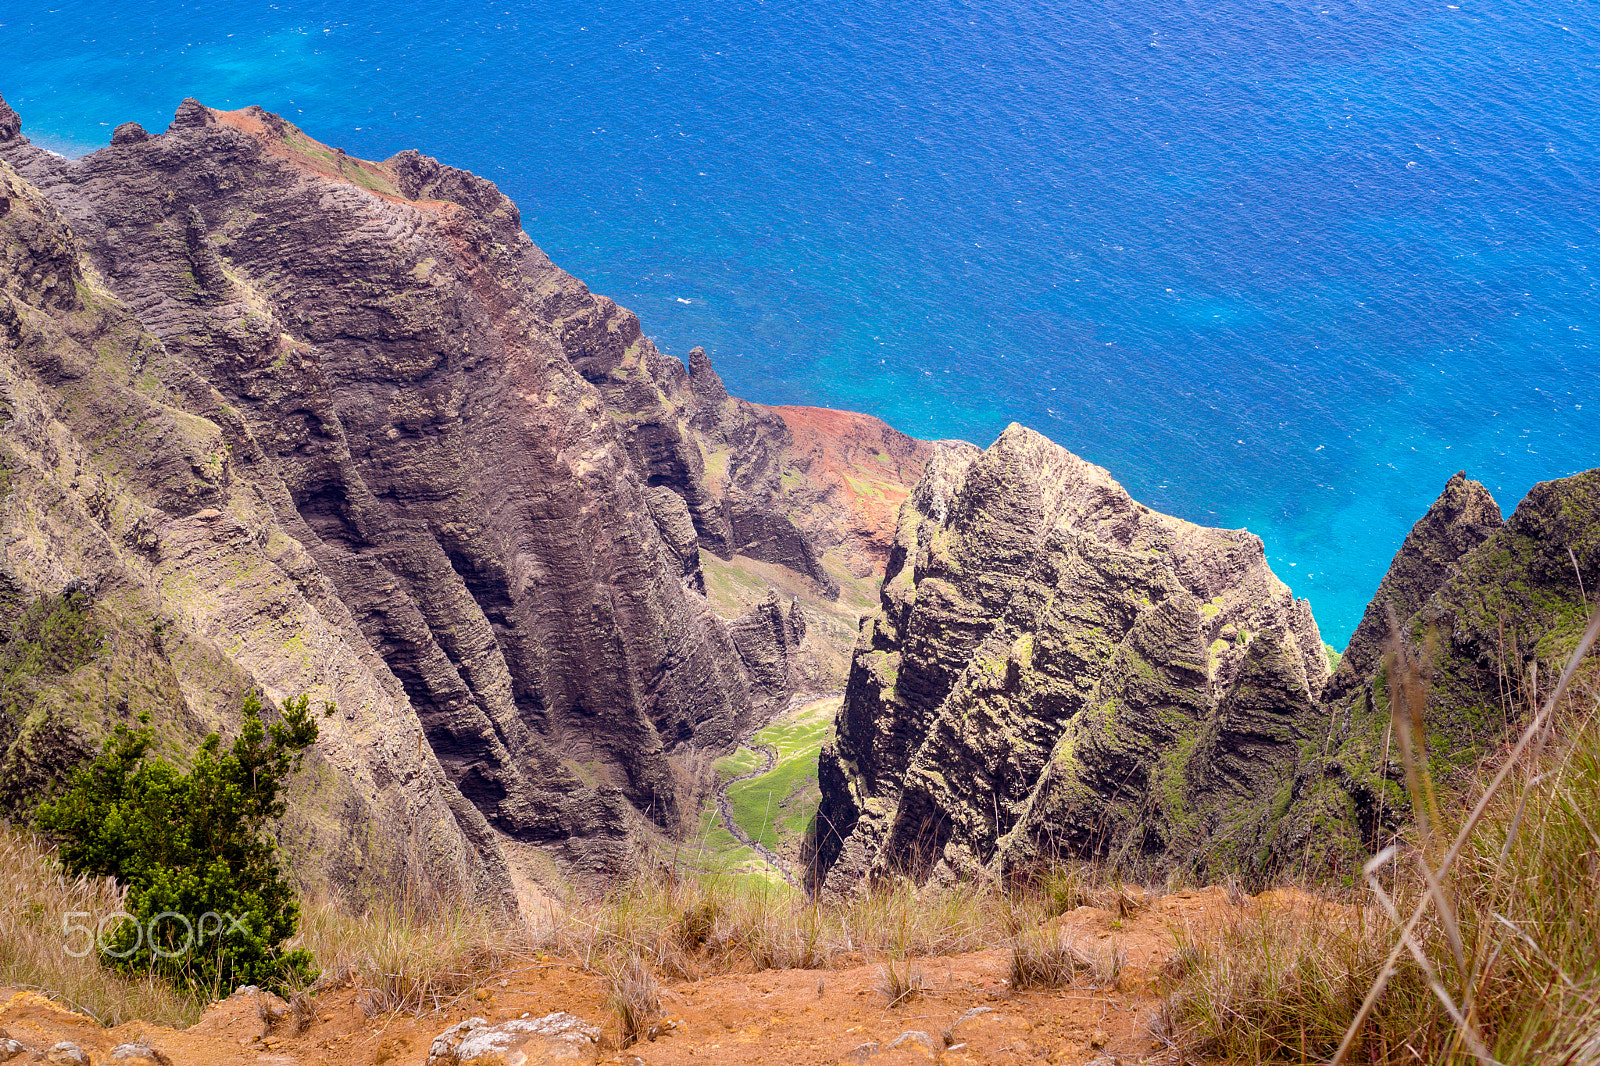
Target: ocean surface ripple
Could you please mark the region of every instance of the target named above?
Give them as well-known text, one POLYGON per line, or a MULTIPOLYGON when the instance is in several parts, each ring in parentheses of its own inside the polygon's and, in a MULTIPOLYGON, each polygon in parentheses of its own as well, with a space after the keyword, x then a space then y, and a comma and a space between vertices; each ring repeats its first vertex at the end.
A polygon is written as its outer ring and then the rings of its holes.
POLYGON ((0 88, 38 142, 72 155, 101 146, 122 120, 162 130, 185 95, 221 108, 259 103, 354 154, 379 159, 410 146, 493 178, 522 206, 526 230, 559 264, 638 313, 661 347, 680 355, 703 343, 735 392, 756 400, 862 409, 916 435, 988 442, 1011 420, 1030 425, 1113 472, 1142 502, 1202 523, 1249 528, 1263 538, 1276 571, 1312 603, 1327 640, 1342 647, 1405 532, 1458 468, 1487 484, 1508 511, 1532 483, 1600 464, 1600 362, 1589 338, 1597 320, 1600 82, 1596 4, 1572 2, 1353 2, 891 0, 877 5, 804 5, 766 0, 577 3, 65 1, 50 9, 2 0, 0 88))

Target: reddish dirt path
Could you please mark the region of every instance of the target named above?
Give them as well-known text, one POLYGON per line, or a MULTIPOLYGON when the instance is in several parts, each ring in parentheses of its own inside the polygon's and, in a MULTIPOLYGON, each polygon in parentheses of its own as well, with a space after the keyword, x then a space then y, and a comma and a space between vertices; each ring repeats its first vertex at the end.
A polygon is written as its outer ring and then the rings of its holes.
MULTIPOLYGON (((864 1061, 864 1044, 885 1046, 907 1031, 921 1031, 946 1048, 937 1060, 950 1066, 1035 1063, 1084 1064, 1108 1055, 1123 1064, 1161 1057, 1146 1027, 1159 1007, 1160 973, 1173 951, 1173 930, 1229 905, 1222 890, 1212 889, 1166 895, 1124 920, 1098 908, 1080 907, 1055 921, 1091 955, 1119 947, 1128 959, 1117 988, 1101 991, 1086 987, 1015 994, 1004 982, 1009 956, 1004 949, 913 961, 927 989, 920 997, 891 1009, 880 989, 881 966, 858 957, 836 970, 791 970, 715 976, 663 985, 664 1023, 659 1037, 617 1052, 615 1019, 604 1005, 605 981, 570 961, 548 959, 514 969, 435 1014, 366 1018, 353 989, 321 994, 308 1029, 296 1035, 287 1021, 269 1032, 251 996, 239 994, 214 1006, 193 1028, 177 1032, 135 1022, 109 1031, 34 994, 0 990, 0 1027, 32 1049, 71 1039, 90 1054, 93 1066, 108 1062, 111 1047, 142 1037, 180 1066, 340 1066, 344 1064, 421 1066, 434 1035, 469 1016, 496 1022, 566 1010, 606 1029, 607 1046, 599 1060, 630 1064, 717 1066, 758 1063, 798 1066, 864 1061)), ((869 1060, 873 1066, 934 1061, 928 1051, 904 1047, 869 1060)))

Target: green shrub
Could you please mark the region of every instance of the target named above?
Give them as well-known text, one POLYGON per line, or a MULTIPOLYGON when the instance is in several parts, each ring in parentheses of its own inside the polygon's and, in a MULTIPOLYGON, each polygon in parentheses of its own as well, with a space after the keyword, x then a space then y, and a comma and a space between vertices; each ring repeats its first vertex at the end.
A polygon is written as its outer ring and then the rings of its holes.
POLYGON ((309 953, 280 949, 296 929, 299 907, 277 861, 267 824, 284 813, 283 790, 319 731, 304 696, 286 702, 279 723, 263 725, 259 700, 252 694, 244 700, 242 731, 225 752, 216 733, 205 738, 187 774, 148 754, 154 731, 119 726, 95 762, 76 771, 65 795, 37 810, 38 827, 58 838, 62 863, 73 874, 114 877, 128 886, 126 917, 84 916, 105 961, 126 973, 155 973, 181 986, 218 994, 243 983, 279 988, 311 978, 309 953))

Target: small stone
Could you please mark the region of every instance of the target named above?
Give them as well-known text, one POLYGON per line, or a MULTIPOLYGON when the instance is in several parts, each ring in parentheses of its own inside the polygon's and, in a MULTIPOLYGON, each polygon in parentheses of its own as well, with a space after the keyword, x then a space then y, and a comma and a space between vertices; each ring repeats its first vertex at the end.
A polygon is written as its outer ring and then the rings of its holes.
POLYGON ((7 1037, 0 1037, 0 1063, 7 1062, 27 1051, 26 1047, 17 1040, 7 1037))
POLYGON ((908 1031, 903 1033, 890 1043, 884 1052, 883 1059, 887 1062, 910 1064, 926 1062, 931 1063, 936 1061, 943 1049, 941 1044, 937 1042, 927 1033, 920 1031, 908 1031))
POLYGON ((57 1066, 89 1066, 90 1058, 78 1045, 69 1041, 61 1041, 53 1046, 46 1054, 46 1061, 57 1066))
POLYGON ((963 1024, 982 1015, 987 1014, 994 1013, 994 1008, 983 1006, 968 1008, 951 1026, 950 1030, 952 1033, 963 1024))
POLYGON ((840 1063, 859 1064, 866 1066, 919 1066, 937 1061, 943 1049, 942 1045, 924 1031, 905 1031, 886 1045, 875 1042, 870 1042, 859 1045, 841 1059, 840 1063))
POLYGON ((170 1059, 159 1050, 142 1043, 124 1043, 113 1048, 110 1054, 111 1060, 124 1066, 170 1066, 170 1059))
POLYGON ((1089 1039, 1090 1046, 1095 1049, 1103 1048, 1108 1042, 1110 1038, 1106 1031, 1097 1029, 1091 1032, 1089 1039))
POLYGON ((566 1012, 559 1012, 536 1019, 519 1019, 491 1025, 482 1017, 470 1018, 444 1031, 433 1039, 426 1066, 461 1066, 466 1063, 495 1062, 508 1066, 552 1066, 556 1064, 586 1066, 597 1063, 600 1029, 566 1012))

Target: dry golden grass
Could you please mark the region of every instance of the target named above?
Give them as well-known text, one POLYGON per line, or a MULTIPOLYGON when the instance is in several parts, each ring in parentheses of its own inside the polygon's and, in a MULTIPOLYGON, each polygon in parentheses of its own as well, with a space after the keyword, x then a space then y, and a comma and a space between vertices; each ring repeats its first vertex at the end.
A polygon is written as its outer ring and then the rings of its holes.
MULTIPOLYGON (((306 1011, 312 994, 334 987, 354 987, 368 1016, 437 1011, 470 994, 486 982, 546 953, 571 958, 612 979, 614 1006, 626 1032, 634 1019, 648 1026, 654 977, 678 978, 773 969, 821 969, 879 959, 898 977, 895 1000, 915 983, 910 959, 992 948, 1082 902, 1118 907, 1122 889, 1093 889, 1084 875, 1055 873, 1015 893, 974 885, 918 890, 905 883, 879 887, 846 904, 819 905, 786 887, 749 879, 659 870, 653 875, 625 883, 599 899, 552 906, 533 926, 484 911, 405 899, 377 903, 356 913, 326 896, 303 901, 298 932, 287 946, 308 949, 322 977, 292 998, 306 1011)), ((49 990, 58 999, 112 1025, 134 1018, 182 1027, 196 1019, 205 1004, 154 981, 129 981, 90 957, 74 958, 62 951, 61 915, 69 911, 109 914, 121 906, 121 893, 107 882, 66 879, 46 846, 29 837, 6 830, 0 837, 0 857, 7 872, 0 912, 0 983, 49 990)))
POLYGON ((77 958, 72 952, 88 948, 90 936, 82 931, 67 934, 64 922, 94 928, 103 917, 123 910, 123 893, 106 880, 66 876, 52 848, 33 836, 0 824, 0 985, 37 991, 108 1026, 139 1019, 159 1025, 183 1027, 196 1021, 204 1003, 160 981, 129 979, 100 964, 93 950, 77 958))
POLYGON ((655 1038, 649 1029, 661 1015, 661 1005, 656 977, 636 956, 610 969, 606 975, 609 988, 607 1002, 617 1018, 622 1047, 630 1047, 648 1034, 655 1038))
MULTIPOLYGON (((1173 971, 1179 989, 1166 1002, 1164 1022, 1169 1039, 1189 1057, 1237 1062, 1322 1062, 1335 1053, 1364 996, 1382 969, 1390 943, 1387 926, 1367 910, 1311 895, 1297 906, 1258 902, 1217 913, 1211 920, 1177 932, 1177 953, 1173 971)), ((1426 991, 1408 973, 1394 986, 1376 1023, 1383 1032, 1415 1034, 1410 1019, 1420 1011, 1427 1014, 1426 991)))
POLYGON ((1055 925, 1021 930, 1012 940, 1009 958, 1008 984, 1017 991, 1023 991, 1081 985, 1101 989, 1111 989, 1117 986, 1126 962, 1125 955, 1113 940, 1104 952, 1088 947, 1072 938, 1055 925))
POLYGON ((893 1008, 912 1001, 920 997, 925 986, 923 971, 907 960, 898 963, 894 960, 887 960, 880 969, 878 991, 886 999, 888 1007, 893 1008))
POLYGON ((289 946, 309 948, 322 976, 313 990, 334 985, 352 985, 360 991, 359 1002, 368 1016, 434 1011, 473 991, 487 979, 514 966, 530 950, 527 935, 520 926, 484 911, 467 908, 419 908, 403 901, 378 903, 357 914, 325 898, 303 905, 299 930, 289 946))
POLYGON ((1004 944, 1023 927, 1040 923, 1056 912, 1049 897, 1034 891, 1011 893, 974 885, 917 890, 905 883, 879 887, 845 904, 818 904, 792 889, 739 878, 660 873, 626 883, 596 902, 574 902, 552 914, 535 943, 540 950, 578 960, 591 969, 603 969, 636 957, 664 977, 691 978, 719 973, 775 969, 823 969, 868 958, 886 960, 959 954, 1004 944))
POLYGON ((1400 1063, 1600 1064, 1600 696, 1587 652, 1600 634, 1599 610, 1556 686, 1532 712, 1530 723, 1482 792, 1452 801, 1437 794, 1420 741, 1427 689, 1424 671, 1403 647, 1392 650, 1389 666, 1395 722, 1417 823, 1409 839, 1380 853, 1366 866, 1368 897, 1358 905, 1322 899, 1297 907, 1252 906, 1185 937, 1164 1021, 1166 1037, 1178 1054, 1239 1062, 1292 1061, 1400 1063))

